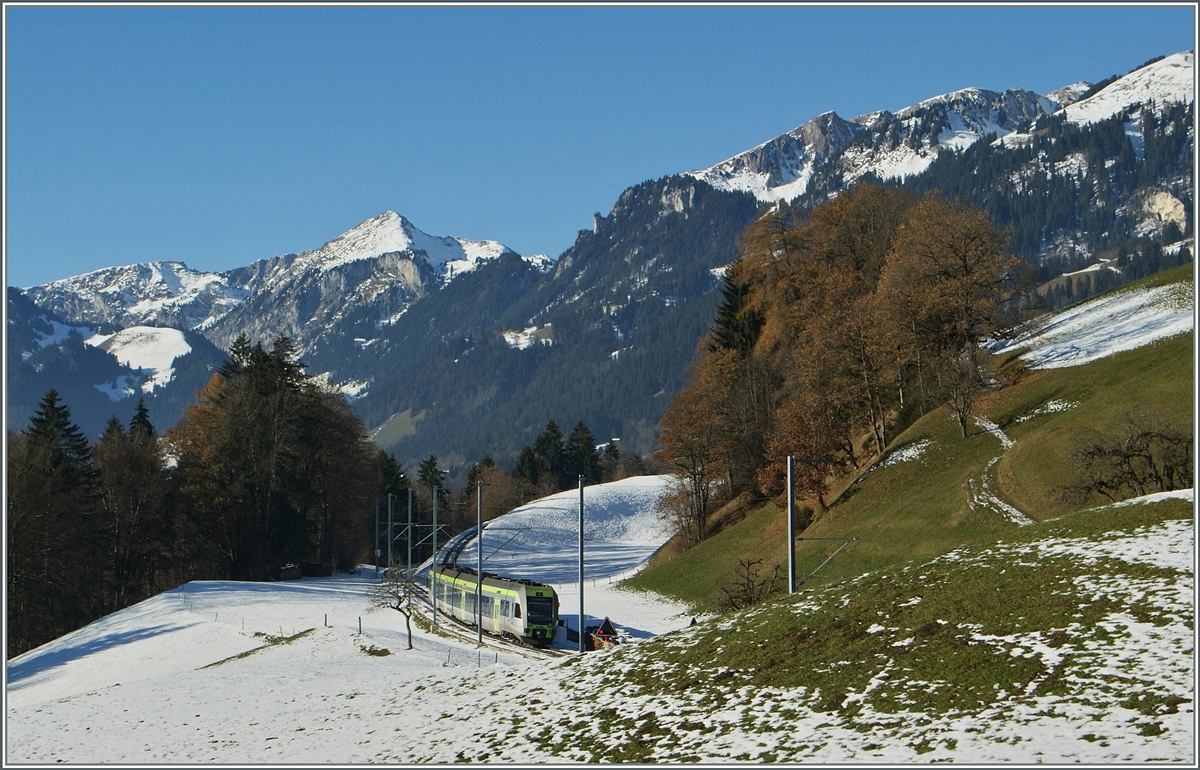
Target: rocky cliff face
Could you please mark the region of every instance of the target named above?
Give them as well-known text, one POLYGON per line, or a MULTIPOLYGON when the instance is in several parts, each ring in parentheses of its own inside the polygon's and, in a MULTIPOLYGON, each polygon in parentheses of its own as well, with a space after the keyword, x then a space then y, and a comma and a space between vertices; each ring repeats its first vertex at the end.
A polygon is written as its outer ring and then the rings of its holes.
POLYGON ((689 173, 723 190, 751 192, 761 201, 792 199, 818 189, 832 192, 869 172, 885 180, 922 173, 943 150, 960 150, 988 135, 1004 136, 1059 108, 1059 103, 1023 89, 1010 89, 1001 93, 972 88, 932 98, 895 113, 880 111, 846 120, 832 112, 824 113, 789 132, 712 167, 689 173))

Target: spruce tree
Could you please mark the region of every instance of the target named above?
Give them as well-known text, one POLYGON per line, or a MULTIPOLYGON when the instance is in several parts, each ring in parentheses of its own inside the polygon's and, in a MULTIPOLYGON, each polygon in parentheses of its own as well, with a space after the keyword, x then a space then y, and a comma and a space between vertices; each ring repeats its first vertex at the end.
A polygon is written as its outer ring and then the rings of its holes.
POLYGON ((59 402, 57 390, 51 389, 43 398, 36 413, 31 417, 28 432, 30 441, 50 453, 54 467, 59 468, 75 483, 87 483, 93 471, 91 467, 91 448, 87 439, 77 425, 72 422, 69 407, 59 402))
POLYGON ((145 405, 144 398, 139 398, 134 415, 131 419, 129 429, 129 434, 137 434, 146 437, 152 437, 156 435, 154 427, 149 418, 148 410, 145 405))
POLYGON ((405 474, 402 465, 393 454, 380 449, 376 452, 375 460, 377 480, 376 489, 377 496, 384 497, 388 494, 399 495, 411 487, 411 483, 405 474))
POLYGON ((90 445, 53 389, 44 396, 25 433, 9 434, 7 452, 6 516, 7 560, 6 630, 10 655, 18 654, 81 626, 99 616, 102 602, 102 578, 98 566, 106 547, 103 531, 97 528, 97 478, 90 445))
POLYGON ((536 459, 532 448, 527 444, 522 447, 518 455, 515 464, 513 474, 514 478, 531 486, 536 486, 538 481, 538 471, 536 459))
POLYGON ((725 274, 721 290, 722 298, 713 322, 712 341, 709 345, 710 353, 719 348, 733 349, 744 357, 752 350, 761 332, 764 318, 761 313, 747 308, 750 284, 733 280, 736 264, 730 266, 725 274))
POLYGON ((533 452, 537 462, 539 482, 551 492, 556 492, 566 487, 564 480, 565 476, 564 455, 565 450, 562 433, 555 420, 551 419, 542 433, 537 437, 533 446, 533 452))
POLYGON ((579 421, 573 429, 567 440, 565 447, 565 468, 568 481, 576 479, 581 475, 591 482, 596 482, 600 480, 599 473, 600 467, 594 438, 590 430, 584 422, 579 421))
POLYGON ((614 439, 606 444, 600 459, 600 463, 601 481, 606 482, 615 481, 619 472, 621 458, 614 439))

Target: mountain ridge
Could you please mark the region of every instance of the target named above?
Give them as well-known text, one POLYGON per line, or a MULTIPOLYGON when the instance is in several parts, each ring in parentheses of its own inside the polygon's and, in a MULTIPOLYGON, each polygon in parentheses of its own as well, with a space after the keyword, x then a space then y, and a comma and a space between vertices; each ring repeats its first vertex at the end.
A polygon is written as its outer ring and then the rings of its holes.
MULTIPOLYGON (((1111 112, 1126 116, 1125 138, 1144 164, 1148 131, 1171 129, 1139 124, 1139 106, 1192 97, 1180 89, 1194 57, 1185 51, 1150 63, 1098 90, 1080 81, 1044 96, 1016 88, 1001 92, 970 88, 942 94, 894 112, 879 110, 847 120, 830 111, 719 164, 633 185, 555 260, 543 255, 523 256, 497 242, 427 235, 395 211, 385 211, 310 251, 276 256, 220 273, 191 270, 182 262, 161 262, 106 269, 24 290, 25 295, 63 322, 110 334, 125 326, 169 326, 195 332, 224 349, 240 334, 267 344, 282 333, 292 338, 311 370, 348 395, 370 429, 410 407, 414 415, 437 400, 445 423, 467 413, 493 426, 478 436, 501 431, 524 435, 553 415, 569 421, 585 418, 601 432, 641 437, 625 446, 650 451, 654 424, 670 393, 678 389, 697 340, 712 315, 721 268, 737 258, 736 236, 763 206, 785 197, 802 208, 817 205, 855 181, 909 185, 985 151, 1018 153, 1044 139, 1046 120, 1111 112), (540 408, 522 407, 506 428, 497 421, 522 393, 551 395, 540 408), (625 378, 614 396, 597 387, 620 370, 625 378), (414 383, 435 370, 444 378, 424 391, 414 383), (545 344, 522 346, 527 329, 536 326, 545 344), (633 398, 642 405, 617 409, 617 401, 633 398), (653 375, 627 369, 638 359, 653 375), (547 377, 568 378, 554 387, 547 377), (992 146, 978 140, 995 135, 992 146)), ((1155 177, 1132 191, 1102 189, 1086 206, 1102 205, 1120 225, 1116 238, 1155 238, 1169 222, 1190 232, 1185 212, 1192 198, 1189 165, 1183 176, 1155 177)), ((1116 270, 1116 245, 1089 245, 1069 233, 1042 237, 1029 259, 1064 254, 1042 270, 1079 271, 1103 246, 1116 270)), ((432 435, 406 439, 406 461, 433 452, 468 456, 481 450, 475 444, 438 448, 432 435)), ((1069 160, 1054 168, 1071 169, 1078 196, 1096 179, 1084 160, 1069 160)), ((1043 177, 1036 158, 1009 175, 1030 189, 1043 177)), ((1194 147, 1189 106, 1184 151, 1194 147)), ((1072 228, 1086 235, 1089 220, 1077 216, 1072 228)), ((978 186, 1013 184, 1000 178, 978 186)))

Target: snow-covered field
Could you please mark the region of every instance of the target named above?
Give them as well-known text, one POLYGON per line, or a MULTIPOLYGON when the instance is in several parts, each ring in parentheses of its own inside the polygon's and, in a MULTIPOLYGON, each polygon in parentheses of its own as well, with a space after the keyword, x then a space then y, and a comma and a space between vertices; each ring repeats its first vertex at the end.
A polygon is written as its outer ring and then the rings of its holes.
MULTIPOLYGON (((134 326, 109 335, 95 334, 86 340, 86 344, 102 349, 114 355, 120 363, 135 369, 143 369, 150 377, 142 386, 143 391, 150 392, 153 388, 166 385, 173 377, 173 364, 176 359, 192 351, 183 332, 178 329, 134 326)), ((126 395, 115 389, 110 396, 115 402, 126 395)))
MULTIPOLYGON (((1194 764, 1195 702, 1146 720, 1122 703, 1127 693, 1100 682, 1079 682, 1078 694, 1008 701, 972 714, 887 713, 844 722, 802 704, 811 694, 778 688, 727 688, 721 708, 605 689, 608 722, 589 712, 607 676, 620 671, 641 644, 562 658, 510 651, 414 629, 413 650, 408 650, 403 617, 390 610, 372 610, 367 595, 375 571, 285 583, 193 582, 112 615, 7 662, 4 757, 7 763, 317 763, 496 761, 514 762, 587 761, 592 755, 577 743, 553 745, 555 732, 567 729, 578 739, 637 741, 636 731, 614 732, 613 724, 655 721, 673 737, 658 759, 898 762, 917 761, 1095 763, 1165 760, 1194 764)), ((687 647, 708 623, 691 628, 687 609, 655 596, 620 590, 614 581, 638 568, 666 538, 653 509, 664 479, 645 476, 585 489, 585 603, 590 618, 608 617, 635 640, 666 634, 667 647, 687 647)), ((1087 303, 1052 318, 1017 343, 1037 365, 1072 365, 1192 329, 1193 300, 1189 285, 1163 295, 1128 294, 1087 303)), ((567 491, 530 504, 484 526, 485 570, 551 582, 560 593, 563 617, 574 626, 578 600, 578 491, 567 491)), ((1194 698, 1194 632, 1181 622, 1161 626, 1116 615, 1085 653, 1109 662, 1101 677, 1131 682, 1144 674, 1194 698)), ((1149 550, 1172 573, 1131 587, 1097 578, 1095 596, 1135 591, 1149 606, 1173 617, 1194 617, 1194 528, 1169 522, 1149 532, 1109 537, 1103 555, 1137 563, 1149 550)), ((1004 655, 1055 656, 1036 637, 980 639, 1004 655)), ((1044 546, 1082 561, 1096 558, 1095 541, 1062 539, 1044 546)), ((461 561, 475 563, 474 534, 466 532, 461 561)), ((571 648, 561 631, 556 646, 571 648)))
MULTIPOLYGON (((508 649, 476 648, 473 640, 431 635, 414 626, 413 650, 408 650, 404 619, 398 612, 372 609, 366 591, 376 580, 372 567, 357 574, 279 583, 195 581, 104 618, 7 662, 5 760, 13 762, 349 762, 409 758, 397 748, 436 740, 429 715, 439 704, 397 699, 398 689, 420 688, 486 672, 530 678, 550 677, 555 660, 531 650, 523 656, 508 649)), ((692 621, 685 608, 658 597, 616 589, 615 580, 639 567, 668 538, 653 509, 664 478, 641 477, 585 488, 585 612, 592 619, 608 617, 631 638, 642 638, 682 628, 692 621)), ((484 531, 485 570, 552 583, 560 593, 563 618, 574 628, 578 621, 578 490, 544 498, 486 524, 484 531)), ((474 535, 468 533, 461 561, 474 566, 476 555, 474 535)), ((572 649, 561 629, 556 645, 572 649)))

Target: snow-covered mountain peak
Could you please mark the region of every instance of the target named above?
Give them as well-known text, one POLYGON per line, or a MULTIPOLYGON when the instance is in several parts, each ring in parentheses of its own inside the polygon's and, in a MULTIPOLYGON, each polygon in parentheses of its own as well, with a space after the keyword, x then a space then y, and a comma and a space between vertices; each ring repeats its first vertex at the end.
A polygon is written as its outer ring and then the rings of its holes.
POLYGON ((1186 103, 1193 101, 1195 89, 1194 72, 1194 54, 1190 51, 1183 51, 1142 67, 1120 78, 1090 97, 1064 107, 1067 121, 1084 125, 1106 119, 1138 104, 1186 103))
POLYGON ((481 261, 495 258, 511 250, 495 240, 475 241, 462 238, 432 236, 420 230, 407 219, 393 211, 385 212, 360 224, 318 249, 301 255, 298 262, 302 269, 314 268, 326 271, 353 261, 373 258, 390 253, 405 253, 413 257, 423 256, 426 262, 446 280, 474 268, 481 261))
POLYGON ((191 327, 210 314, 224 312, 247 295, 245 291, 231 284, 223 274, 192 270, 180 261, 161 261, 106 268, 59 280, 23 291, 35 303, 60 315, 87 323, 105 324, 191 327))
POLYGON ((403 217, 392 211, 385 212, 360 224, 319 248, 301 255, 301 265, 319 267, 326 270, 348 262, 374 257, 386 253, 410 251, 413 246, 415 227, 403 217))
POLYGON ((49 292, 66 288, 74 290, 85 287, 97 292, 108 294, 127 292, 135 296, 143 296, 150 293, 160 296, 176 296, 201 290, 210 284, 222 280, 219 274, 191 270, 185 263, 178 261, 159 261, 104 268, 80 275, 54 281, 39 288, 49 292))
POLYGON ((795 198, 806 193, 812 183, 837 177, 850 181, 870 172, 882 178, 899 178, 924 172, 942 149, 962 150, 988 134, 1005 135, 1060 106, 1055 101, 1020 88, 997 92, 972 87, 936 96, 893 113, 886 110, 874 111, 848 121, 833 112, 823 113, 793 130, 714 166, 688 173, 720 189, 750 192, 763 201, 795 198))

